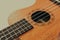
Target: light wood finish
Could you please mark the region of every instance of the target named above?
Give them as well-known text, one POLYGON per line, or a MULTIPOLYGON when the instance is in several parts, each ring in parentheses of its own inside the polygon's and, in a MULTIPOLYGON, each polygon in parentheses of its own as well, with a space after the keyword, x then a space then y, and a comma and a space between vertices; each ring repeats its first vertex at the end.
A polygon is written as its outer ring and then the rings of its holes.
MULTIPOLYGON (((51 8, 48 10, 47 9, 49 5, 50 8, 49 4, 51 4, 53 3, 49 0, 36 0, 36 3, 33 5, 29 7, 22 9, 18 10, 11 14, 8 20, 8 21, 10 25, 24 18, 29 22, 30 22, 30 24, 31 24, 33 25, 34 29, 33 29, 28 32, 24 34, 19 37, 21 40, 57 40, 59 32, 60 32, 60 8, 57 4, 56 6, 51 8), (38 10, 42 10, 44 7, 47 7, 47 8, 45 8, 45 11, 49 12, 49 14, 54 14, 50 16, 53 16, 51 20, 51 23, 50 21, 48 25, 48 23, 44 25, 40 25, 40 27, 36 22, 36 25, 33 24, 34 22, 34 20, 32 24, 31 22, 30 21, 32 20, 28 21, 30 20, 27 20, 31 18, 25 18, 27 17, 33 13, 34 11, 38 10), (56 9, 55 10, 52 11, 52 9, 56 9), (59 7, 57 9, 54 8, 59 7), (51 12, 50 13, 50 11, 51 11, 51 12)), ((53 5, 55 5, 54 3, 53 5)))

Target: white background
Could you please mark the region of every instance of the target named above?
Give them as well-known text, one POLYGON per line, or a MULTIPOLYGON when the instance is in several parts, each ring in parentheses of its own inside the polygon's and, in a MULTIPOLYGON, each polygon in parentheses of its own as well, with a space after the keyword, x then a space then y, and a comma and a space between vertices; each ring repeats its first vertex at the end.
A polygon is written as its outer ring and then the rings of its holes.
POLYGON ((13 11, 24 8, 30 6, 34 4, 36 0, 0 0, 0 30, 4 29, 5 27, 9 26, 8 23, 8 17, 13 11))

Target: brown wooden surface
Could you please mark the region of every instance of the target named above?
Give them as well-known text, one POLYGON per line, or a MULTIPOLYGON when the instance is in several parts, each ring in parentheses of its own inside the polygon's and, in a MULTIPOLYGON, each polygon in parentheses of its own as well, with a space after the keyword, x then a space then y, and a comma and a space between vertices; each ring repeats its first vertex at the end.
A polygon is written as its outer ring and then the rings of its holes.
POLYGON ((15 11, 14 13, 11 14, 8 20, 9 23, 10 25, 22 19, 22 18, 25 18, 27 21, 30 22, 31 24, 33 25, 34 29, 33 29, 26 33, 22 35, 19 38, 22 40, 57 40, 58 37, 58 35, 60 31, 60 7, 57 5, 54 4, 53 5, 55 5, 54 7, 51 8, 49 10, 47 10, 48 7, 50 7, 49 4, 52 4, 52 2, 50 0, 36 0, 36 3, 33 5, 29 7, 15 11), (31 15, 34 11, 41 10, 44 8, 45 11, 49 12, 49 14, 51 14, 52 17, 51 17, 51 21, 48 23, 45 24, 45 25, 39 25, 36 23, 36 25, 32 24, 35 23, 34 21, 32 23, 30 21, 32 21, 32 20, 30 20, 30 18, 26 18, 26 16, 28 17, 29 15, 31 15), (44 7, 47 7, 47 8, 44 8, 44 7), (52 14, 54 14, 52 15, 52 14), (57 8, 56 8, 57 7, 57 8), (55 9, 56 8, 56 9, 55 9), (54 10, 53 9, 54 9, 54 10), (52 10, 53 10, 53 11, 52 10), (29 20, 28 20, 29 19, 29 20), (29 20, 30 20, 30 21, 29 20))

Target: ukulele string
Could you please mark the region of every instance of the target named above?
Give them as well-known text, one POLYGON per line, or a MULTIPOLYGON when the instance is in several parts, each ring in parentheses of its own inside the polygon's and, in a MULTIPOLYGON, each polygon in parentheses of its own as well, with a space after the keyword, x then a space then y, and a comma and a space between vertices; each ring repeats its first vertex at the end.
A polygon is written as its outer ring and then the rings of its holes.
MULTIPOLYGON (((53 11, 49 11, 52 12, 55 10, 53 8, 53 11)), ((33 20, 30 22, 33 23, 33 20)), ((42 36, 44 34, 43 32, 42 36)), ((34 25, 36 24, 35 22, 34 25)), ((58 7, 57 6, 57 8, 58 8, 58 7)), ((56 9, 56 8, 55 7, 55 9, 56 9)))
MULTIPOLYGON (((47 8, 49 7, 49 9, 47 9, 47 10, 52 9, 50 7, 51 6, 50 4, 47 8)), ((55 10, 56 9, 58 9, 56 8, 54 9, 53 10, 53 11, 51 10, 50 12, 53 12, 55 10)), ((32 23, 33 23, 33 20, 30 21, 31 20, 28 20, 32 23)), ((52 6, 55 7, 57 5, 52 6)), ((43 9, 41 10, 45 10, 46 9, 43 9)), ((36 24, 35 22, 34 24, 36 24)), ((29 17, 30 17, 30 16, 29 15, 29 17)), ((44 34, 44 33, 43 32, 43 34, 44 34)))
POLYGON ((56 8, 50 11, 51 12, 52 12, 56 9, 60 7, 57 6, 56 8))
MULTIPOLYGON (((55 36, 52 36, 52 39, 55 39, 55 36)), ((49 37, 51 35, 46 36, 49 37)))
POLYGON ((52 3, 50 4, 46 7, 42 8, 42 10, 48 11, 50 9, 56 6, 57 3, 55 4, 52 3))
MULTIPOLYGON (((47 8, 50 8, 45 10, 44 8, 43 10, 50 12, 52 12, 48 10, 50 9, 53 7, 57 6, 56 5, 52 5, 52 7, 51 6, 50 4, 50 7, 47 8)), ((35 21, 38 17, 34 19, 35 21)), ((33 17, 37 15, 38 14, 34 15, 33 17)), ((44 15, 43 13, 41 16, 44 15)), ((40 16, 39 15, 39 17, 40 17, 40 16)))
MULTIPOLYGON (((56 37, 54 36, 51 38, 54 39, 56 37)), ((48 31, 46 30, 42 35, 46 32, 48 31)), ((51 29, 53 27, 48 28, 51 29)), ((49 37, 51 35, 46 36, 49 37)), ((57 8, 58 8, 58 7, 57 6, 57 8)), ((51 12, 51 11, 50 10, 50 12, 51 12)))
POLYGON ((55 6, 52 7, 55 9, 49 10, 48 11, 48 12, 52 12, 57 9, 59 8, 59 7, 55 5, 55 6))
MULTIPOLYGON (((55 7, 56 5, 52 6, 51 8, 49 7, 47 8, 47 10, 51 9, 52 7, 55 7), (48 9, 49 8, 49 9, 48 9)), ((56 8, 48 12, 53 12, 54 10, 58 8, 57 6, 56 8)), ((45 10, 45 9, 42 9, 42 10, 45 10)), ((33 23, 33 21, 30 22, 33 23)), ((35 23, 35 24, 37 24, 35 23)), ((49 5, 50 6, 50 5, 49 5)))
MULTIPOLYGON (((47 9, 46 12, 48 9, 49 8, 54 7, 52 5, 54 4, 49 4, 48 7, 44 7, 44 8, 40 10, 44 10, 47 9)), ((33 20, 29 20, 29 19, 27 20, 31 22, 29 23, 33 23, 33 20)), ((32 16, 30 15, 25 18, 30 18, 32 16)), ((34 15, 35 16, 38 14, 34 15)), ((36 24, 36 23, 35 22, 35 24, 36 24)))
MULTIPOLYGON (((50 13, 53 12, 55 9, 57 9, 58 7, 56 7, 56 5, 53 4, 51 4, 47 7, 44 9, 44 8, 42 10, 44 10, 47 9, 46 11, 50 12, 50 13), (49 11, 49 9, 54 8, 53 10, 49 11), (56 8, 54 8, 55 6, 56 8), (49 6, 50 6, 50 7, 49 6), (48 9, 49 8, 49 9, 48 9)), ((29 20, 32 24, 33 20, 32 21, 29 20)), ((30 14, 28 18, 30 17, 30 14)), ((38 18, 36 18, 34 20, 38 18)), ((35 23, 35 24, 37 24, 35 23)), ((35 15, 34 16, 35 16, 35 15)), ((43 21, 43 20, 42 20, 43 21)))
MULTIPOLYGON (((47 11, 56 5, 50 4, 48 6, 41 9, 40 10, 43 10, 43 11, 45 10, 45 11, 47 11)), ((39 10, 39 9, 38 10, 39 10)), ((35 15, 34 15, 35 16, 35 15)))
POLYGON ((50 9, 55 6, 57 5, 51 4, 47 7, 41 9, 47 11, 50 9))

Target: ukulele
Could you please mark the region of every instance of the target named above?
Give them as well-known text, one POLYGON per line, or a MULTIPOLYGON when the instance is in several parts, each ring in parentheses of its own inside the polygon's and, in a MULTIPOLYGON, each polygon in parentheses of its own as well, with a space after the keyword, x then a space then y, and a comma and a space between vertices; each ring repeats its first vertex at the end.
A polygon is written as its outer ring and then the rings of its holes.
POLYGON ((60 0, 36 0, 35 4, 29 7, 19 10, 17 10, 9 16, 8 21, 10 26, 0 31, 0 40, 60 40, 60 34, 59 36, 60 32, 60 0), (17 39, 18 38, 20 39, 17 39))

